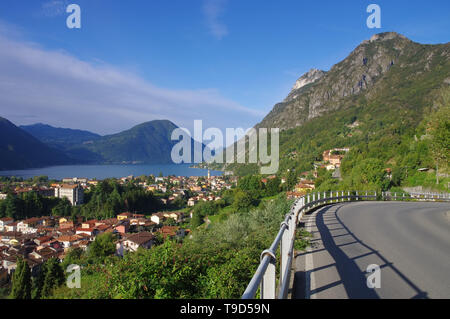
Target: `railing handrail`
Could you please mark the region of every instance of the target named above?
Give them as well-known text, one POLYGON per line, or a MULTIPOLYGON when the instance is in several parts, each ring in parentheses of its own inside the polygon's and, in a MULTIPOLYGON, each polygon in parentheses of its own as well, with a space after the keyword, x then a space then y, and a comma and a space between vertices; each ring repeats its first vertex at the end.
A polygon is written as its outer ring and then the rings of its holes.
MULTIPOLYGON (((255 273, 242 296, 242 299, 253 299, 257 292, 258 288, 261 288, 260 294, 262 299, 274 299, 277 297, 285 300, 289 286, 295 239, 295 232, 298 221, 302 218, 304 214, 322 204, 327 205, 339 202, 361 200, 378 199, 377 191, 332 191, 330 192, 320 192, 310 193, 296 199, 289 212, 281 224, 280 229, 275 239, 269 249, 265 250, 261 253, 260 263, 255 273), (278 296, 276 293, 276 253, 280 245, 280 271, 278 296), (326 193, 330 193, 329 197, 326 193)), ((450 201, 450 193, 410 192, 399 193, 395 192, 382 192, 380 197, 384 200, 392 199, 397 200, 409 199, 450 201)))

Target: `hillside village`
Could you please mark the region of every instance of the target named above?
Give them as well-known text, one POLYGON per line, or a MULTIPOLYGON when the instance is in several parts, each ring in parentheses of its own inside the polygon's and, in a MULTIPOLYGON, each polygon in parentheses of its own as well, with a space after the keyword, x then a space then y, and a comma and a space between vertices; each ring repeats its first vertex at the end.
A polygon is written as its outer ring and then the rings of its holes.
MULTIPOLYGON (((17 265, 18 257, 22 258, 28 263, 33 275, 37 274, 42 264, 51 258, 55 258, 62 262, 70 249, 80 248, 85 251, 98 235, 111 232, 116 238, 116 256, 123 256, 128 252, 134 252, 141 248, 148 249, 163 242, 168 238, 180 241, 191 232, 185 221, 193 215, 183 211, 171 211, 167 210, 147 215, 130 212, 119 213, 116 217, 103 220, 52 216, 34 217, 22 220, 15 220, 10 217, 0 218, 0 285, 8 283, 17 265)), ((164 204, 168 205, 179 197, 186 197, 187 193, 194 195, 187 199, 187 206, 190 207, 201 201, 216 201, 221 199, 217 194, 223 190, 231 188, 237 181, 234 177, 208 176, 207 178, 197 177, 182 177, 170 176, 149 178, 154 183, 149 183, 130 176, 119 179, 118 183, 123 184, 134 181, 145 190, 161 195, 161 200, 164 204)), ((28 192, 36 192, 43 196, 67 198, 73 206, 83 205, 84 199, 84 193, 100 181, 83 178, 67 178, 58 183, 52 183, 48 186, 35 184, 30 186, 25 182, 16 183, 12 193, 16 195, 28 192)), ((0 192, 0 199, 5 199, 7 195, 0 192)), ((6 185, 0 185, 0 190, 4 190, 6 185)))

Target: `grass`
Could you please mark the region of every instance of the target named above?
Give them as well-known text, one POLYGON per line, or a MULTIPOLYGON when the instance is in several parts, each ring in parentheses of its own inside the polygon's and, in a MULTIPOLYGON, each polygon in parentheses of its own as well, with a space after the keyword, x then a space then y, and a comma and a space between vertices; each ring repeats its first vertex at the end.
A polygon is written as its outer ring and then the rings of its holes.
POLYGON ((233 212, 233 208, 230 204, 230 206, 227 206, 221 209, 218 214, 210 216, 208 216, 208 218, 212 224, 222 221, 226 220, 233 212))
POLYGON ((294 245, 294 249, 297 250, 303 251, 308 247, 310 246, 310 238, 312 238, 312 234, 307 231, 303 228, 299 228, 296 233, 296 237, 294 245))
POLYGON ((6 286, 2 286, 4 287, 0 287, 0 300, 3 299, 9 299, 10 290, 11 289, 6 286))
POLYGON ((442 177, 439 178, 439 185, 436 184, 436 176, 435 172, 417 172, 413 175, 410 175, 405 182, 403 186, 408 187, 422 186, 423 187, 442 192, 450 192, 448 187, 450 183, 450 178, 446 178, 442 177))

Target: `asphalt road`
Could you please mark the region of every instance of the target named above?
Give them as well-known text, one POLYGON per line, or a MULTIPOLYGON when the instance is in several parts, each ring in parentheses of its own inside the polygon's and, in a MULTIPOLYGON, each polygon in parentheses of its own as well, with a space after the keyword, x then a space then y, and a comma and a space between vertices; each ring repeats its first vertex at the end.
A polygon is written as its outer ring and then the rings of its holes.
POLYGON ((337 204, 319 209, 302 219, 306 229, 312 232, 311 247, 302 252, 297 252, 294 264, 294 285, 292 291, 293 298, 329 299, 420 298, 450 298, 450 203, 398 202, 358 202, 337 204), (373 274, 367 271, 367 267, 373 264, 380 266, 380 288, 368 288, 367 281, 369 275, 373 280, 373 274))

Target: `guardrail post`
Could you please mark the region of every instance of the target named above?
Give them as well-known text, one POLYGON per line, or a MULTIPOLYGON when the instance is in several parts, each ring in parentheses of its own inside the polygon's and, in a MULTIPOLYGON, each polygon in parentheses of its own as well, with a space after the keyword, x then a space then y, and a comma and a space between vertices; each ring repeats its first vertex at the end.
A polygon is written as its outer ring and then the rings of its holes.
POLYGON ((261 261, 265 253, 270 255, 270 261, 265 273, 261 281, 260 291, 260 295, 261 299, 276 299, 276 259, 274 255, 268 251, 264 251, 262 256, 261 261))
POLYGON ((287 270, 287 268, 286 267, 289 253, 290 243, 291 235, 290 237, 291 228, 289 224, 290 224, 290 220, 289 219, 287 223, 283 222, 282 225, 285 224, 287 227, 282 236, 280 250, 281 257, 280 266, 280 275, 279 286, 283 285, 283 279, 287 270))
POLYGON ((356 201, 360 200, 359 199, 358 195, 358 191, 356 191, 356 201))

